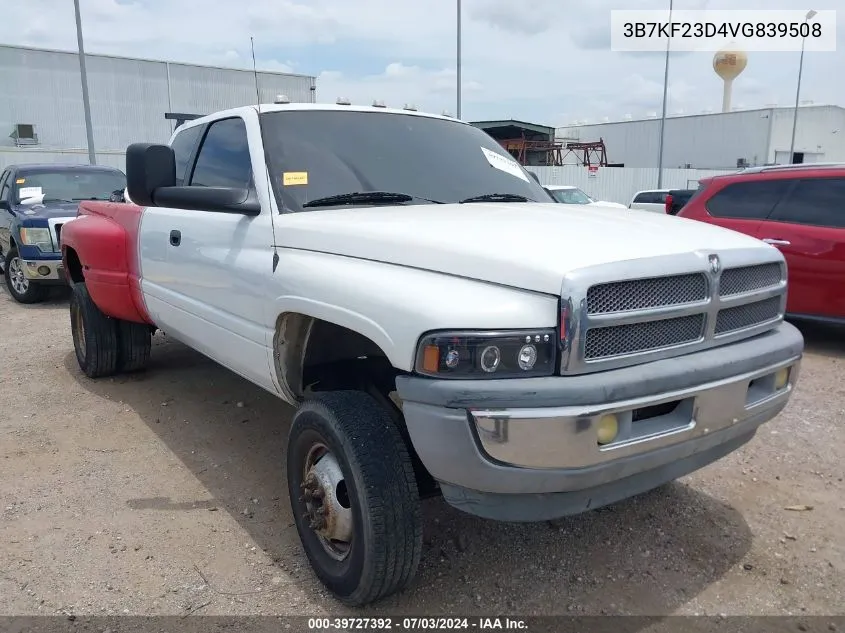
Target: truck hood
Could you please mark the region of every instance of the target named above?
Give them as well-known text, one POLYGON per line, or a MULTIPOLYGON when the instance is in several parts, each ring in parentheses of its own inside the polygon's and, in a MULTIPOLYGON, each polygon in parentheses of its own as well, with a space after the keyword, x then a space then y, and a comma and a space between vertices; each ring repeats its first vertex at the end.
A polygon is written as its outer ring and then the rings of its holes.
POLYGON ((595 201, 590 204, 590 206, 600 206, 619 209, 620 208, 627 209, 627 206, 622 204, 608 201, 595 201))
POLYGON ((317 210, 278 216, 276 234, 278 247, 308 250, 376 261, 428 270, 555 295, 560 293, 564 275, 577 269, 602 264, 703 250, 718 252, 739 248, 772 248, 762 242, 734 231, 696 221, 660 214, 620 214, 618 210, 587 205, 563 205, 555 203, 471 203, 465 204, 388 206, 317 210))
POLYGON ((22 219, 47 219, 69 217, 76 217, 79 202, 74 202, 70 203, 55 201, 57 202, 49 201, 45 203, 23 204, 18 204, 15 208, 16 215, 22 219))

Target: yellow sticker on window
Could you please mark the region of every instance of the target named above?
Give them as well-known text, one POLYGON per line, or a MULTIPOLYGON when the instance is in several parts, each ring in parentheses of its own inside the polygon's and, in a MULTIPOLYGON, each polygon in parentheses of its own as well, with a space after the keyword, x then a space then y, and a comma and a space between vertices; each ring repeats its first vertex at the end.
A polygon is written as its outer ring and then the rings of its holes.
POLYGON ((25 178, 19 178, 16 180, 16 184, 20 185, 25 183, 25 178))
POLYGON ((283 172, 283 186, 308 185, 308 172, 283 172))

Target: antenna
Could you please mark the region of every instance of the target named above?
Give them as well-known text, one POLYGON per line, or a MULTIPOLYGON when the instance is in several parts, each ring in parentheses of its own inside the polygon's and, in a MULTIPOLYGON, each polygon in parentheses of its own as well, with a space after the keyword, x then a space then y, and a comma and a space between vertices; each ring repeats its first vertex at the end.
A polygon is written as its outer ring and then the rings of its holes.
MULTIPOLYGON (((250 36, 252 60, 253 62, 253 71, 256 94, 256 98, 259 126, 262 145, 264 140, 262 115, 261 110, 261 102, 257 69, 255 54, 254 37, 250 36)), ((274 220, 274 213, 270 207, 271 231, 273 242, 272 272, 275 272, 279 262, 279 256, 277 250, 274 220)), ((271 196, 273 189, 265 153, 265 171, 271 196)))

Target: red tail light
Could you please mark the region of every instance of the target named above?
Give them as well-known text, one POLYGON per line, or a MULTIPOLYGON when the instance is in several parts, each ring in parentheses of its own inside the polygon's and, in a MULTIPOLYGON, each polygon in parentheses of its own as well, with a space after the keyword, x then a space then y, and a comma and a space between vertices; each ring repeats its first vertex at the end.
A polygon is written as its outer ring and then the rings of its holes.
POLYGON ((672 197, 671 195, 667 195, 665 202, 665 213, 668 214, 670 213, 672 204, 672 197))

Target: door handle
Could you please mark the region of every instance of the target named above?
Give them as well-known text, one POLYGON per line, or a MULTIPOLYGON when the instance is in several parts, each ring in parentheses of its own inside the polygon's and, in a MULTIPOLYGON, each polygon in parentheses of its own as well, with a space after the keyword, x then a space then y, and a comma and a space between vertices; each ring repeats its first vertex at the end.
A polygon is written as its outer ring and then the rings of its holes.
POLYGON ((786 240, 771 238, 765 238, 761 240, 768 244, 778 246, 788 246, 792 243, 790 241, 786 240))
POLYGON ((179 246, 181 242, 181 232, 178 230, 171 230, 169 238, 170 244, 173 246, 179 246))

